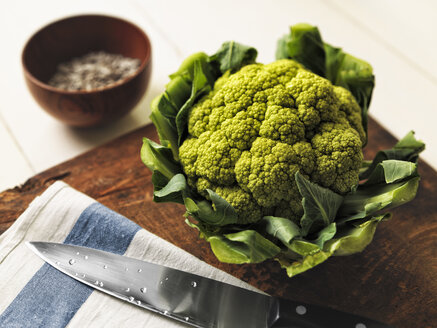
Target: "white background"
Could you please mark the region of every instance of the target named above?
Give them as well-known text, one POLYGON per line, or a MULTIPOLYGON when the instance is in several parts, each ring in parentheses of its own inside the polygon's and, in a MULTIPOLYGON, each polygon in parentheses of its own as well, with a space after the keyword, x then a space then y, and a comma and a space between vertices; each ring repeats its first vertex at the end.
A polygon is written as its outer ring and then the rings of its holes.
POLYGON ((162 91, 170 73, 174 72, 184 57, 196 51, 215 52, 225 40, 233 40, 256 47, 259 53, 258 62, 273 62, 277 39, 288 32, 289 26, 301 22, 307 22, 318 26, 325 41, 342 48, 346 51, 368 61, 373 65, 376 78, 376 86, 370 108, 370 114, 397 137, 401 137, 412 129, 416 131, 416 136, 426 142, 427 148, 422 157, 437 169, 437 2, 429 0, 406 1, 392 0, 309 0, 303 1, 281 0, 224 0, 218 1, 194 0, 56 1, 52 0, 24 1, 3 1, 0 5, 0 38, 2 42, 0 53, 0 191, 20 184, 33 175, 149 122, 149 104, 152 98, 162 91), (48 115, 35 103, 24 83, 20 60, 21 51, 26 41, 37 29, 50 22, 63 17, 82 13, 104 13, 128 19, 143 28, 151 39, 153 50, 153 74, 147 93, 141 102, 129 115, 117 122, 107 126, 93 129, 76 129, 65 126, 48 115))

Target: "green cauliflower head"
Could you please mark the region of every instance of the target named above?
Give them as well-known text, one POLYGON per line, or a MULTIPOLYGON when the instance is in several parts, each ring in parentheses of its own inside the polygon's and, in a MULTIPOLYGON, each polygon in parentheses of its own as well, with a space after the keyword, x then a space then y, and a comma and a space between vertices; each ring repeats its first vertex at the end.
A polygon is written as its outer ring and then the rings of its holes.
POLYGON ((227 201, 235 208, 240 223, 255 222, 265 215, 285 217, 298 222, 303 212, 300 195, 295 180, 295 173, 298 171, 315 183, 341 194, 345 193, 358 184, 358 172, 363 158, 362 151, 365 135, 361 122, 361 108, 348 90, 331 84, 328 80, 309 71, 293 60, 283 59, 266 65, 258 64, 247 65, 234 74, 225 74, 215 82, 214 89, 195 104, 189 113, 188 126, 189 135, 179 149, 180 160, 190 185, 203 195, 207 197, 206 189, 211 189, 227 201))

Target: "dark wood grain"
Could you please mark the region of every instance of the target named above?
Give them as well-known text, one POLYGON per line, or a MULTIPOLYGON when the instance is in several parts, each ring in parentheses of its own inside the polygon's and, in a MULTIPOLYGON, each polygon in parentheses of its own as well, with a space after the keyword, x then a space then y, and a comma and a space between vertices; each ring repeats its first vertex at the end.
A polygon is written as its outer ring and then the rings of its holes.
MULTIPOLYGON (((333 258, 312 270, 290 279, 275 261, 254 265, 231 265, 218 262, 205 241, 199 240, 196 231, 185 224, 182 216, 184 208, 178 205, 152 203, 151 173, 141 162, 139 154, 143 135, 156 140, 156 134, 153 126, 146 126, 133 132, 35 176, 21 186, 0 193, 0 233, 6 230, 24 210, 35 196, 39 195, 55 180, 62 180, 136 222, 146 229, 178 246, 199 258, 273 295, 322 305, 370 317, 403 328, 437 327, 437 203, 434 198, 437 190, 437 173, 424 162, 420 162, 421 184, 416 200, 395 210, 392 220, 379 224, 374 240, 362 253, 351 256, 333 258)), ((369 120, 369 142, 365 154, 367 159, 373 157, 377 150, 392 147, 396 140, 375 121, 369 120)))

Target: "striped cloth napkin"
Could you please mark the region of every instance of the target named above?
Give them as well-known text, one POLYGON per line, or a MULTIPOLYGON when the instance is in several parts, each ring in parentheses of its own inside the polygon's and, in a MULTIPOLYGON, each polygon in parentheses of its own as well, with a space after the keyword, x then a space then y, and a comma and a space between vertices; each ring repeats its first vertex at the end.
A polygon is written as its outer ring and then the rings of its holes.
POLYGON ((230 275, 203 262, 181 249, 141 228, 136 224, 62 182, 58 181, 53 184, 40 196, 35 199, 26 210, 8 230, 0 236, 0 327, 139 327, 187 327, 182 324, 114 298, 83 284, 65 275, 44 262, 25 245, 25 241, 43 241, 60 242, 90 247, 149 261, 191 272, 253 290, 254 288, 230 275))

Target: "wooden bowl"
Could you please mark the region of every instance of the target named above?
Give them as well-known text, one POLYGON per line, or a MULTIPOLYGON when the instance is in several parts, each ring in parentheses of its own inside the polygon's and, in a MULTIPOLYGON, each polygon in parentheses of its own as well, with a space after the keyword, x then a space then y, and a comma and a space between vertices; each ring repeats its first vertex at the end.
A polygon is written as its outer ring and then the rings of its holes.
POLYGON ((22 64, 26 83, 31 93, 40 106, 53 116, 71 126, 86 127, 99 125, 112 121, 125 115, 139 102, 146 90, 150 78, 151 68, 151 45, 148 37, 141 29, 129 22, 118 18, 100 15, 80 15, 59 20, 42 28, 31 37, 25 46, 22 53, 22 64), (59 64, 67 62, 73 58, 82 56, 94 51, 102 51, 132 58, 138 58, 141 62, 139 69, 132 75, 109 86, 89 91, 68 91, 50 86, 48 82, 56 71, 59 64))

